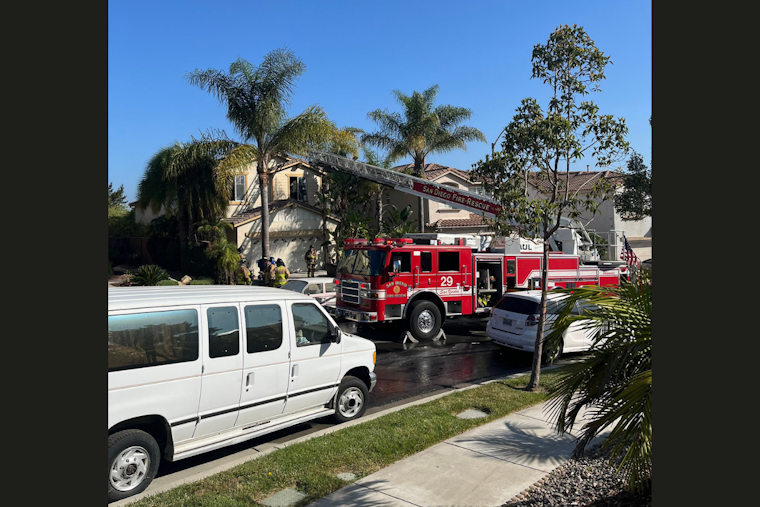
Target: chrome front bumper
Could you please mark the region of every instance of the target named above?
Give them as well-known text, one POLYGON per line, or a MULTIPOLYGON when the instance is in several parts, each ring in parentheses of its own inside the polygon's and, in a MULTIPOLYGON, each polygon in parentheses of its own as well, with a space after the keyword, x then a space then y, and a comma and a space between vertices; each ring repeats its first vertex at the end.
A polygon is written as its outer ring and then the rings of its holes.
POLYGON ((371 392, 375 386, 377 382, 377 377, 375 373, 374 372, 370 372, 369 374, 370 380, 369 392, 371 392))

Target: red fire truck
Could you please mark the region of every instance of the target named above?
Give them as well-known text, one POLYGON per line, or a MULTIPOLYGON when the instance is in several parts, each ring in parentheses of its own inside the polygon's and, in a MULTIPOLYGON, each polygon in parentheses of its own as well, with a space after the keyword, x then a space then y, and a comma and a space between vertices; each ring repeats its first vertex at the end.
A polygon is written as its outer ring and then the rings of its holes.
MULTIPOLYGON (((346 319, 362 323, 403 322, 416 340, 434 339, 439 335, 444 319, 457 316, 486 316, 505 292, 540 288, 542 252, 498 253, 481 252, 461 239, 455 244, 423 244, 426 240, 416 242, 411 238, 379 238, 374 240, 360 239, 346 239, 343 255, 336 269, 337 291, 336 305, 338 313, 346 319)), ((619 285, 620 268, 583 265, 579 256, 550 251, 548 259, 547 289, 558 287, 570 288, 585 285, 619 285)))

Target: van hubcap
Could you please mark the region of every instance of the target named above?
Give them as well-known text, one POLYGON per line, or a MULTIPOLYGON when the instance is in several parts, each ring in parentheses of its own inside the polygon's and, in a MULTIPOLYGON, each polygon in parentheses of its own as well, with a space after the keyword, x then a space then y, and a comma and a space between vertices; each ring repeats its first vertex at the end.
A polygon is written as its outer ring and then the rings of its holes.
POLYGON ((126 449, 113 461, 110 472, 110 480, 113 487, 119 491, 129 491, 135 488, 141 484, 145 478, 150 465, 150 458, 146 449, 140 446, 133 446, 126 449))
POLYGON ((339 400, 339 409, 341 414, 345 417, 351 417, 358 413, 363 405, 364 402, 362 392, 357 388, 352 387, 343 392, 339 400))

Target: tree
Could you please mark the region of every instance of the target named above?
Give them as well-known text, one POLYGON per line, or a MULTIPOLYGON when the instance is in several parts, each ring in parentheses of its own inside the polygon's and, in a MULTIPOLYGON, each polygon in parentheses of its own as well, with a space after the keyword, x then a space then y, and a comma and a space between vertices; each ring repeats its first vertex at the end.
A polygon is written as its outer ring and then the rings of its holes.
POLYGON ((409 233, 418 232, 416 229, 415 224, 409 221, 412 214, 412 210, 410 204, 400 210, 394 205, 392 205, 382 225, 381 232, 392 238, 400 238, 409 233))
POLYGON ((541 306, 529 390, 536 390, 539 384, 542 347, 545 326, 547 267, 551 236, 558 228, 562 217, 578 218, 585 210, 595 214, 598 205, 596 200, 611 190, 600 182, 584 199, 570 193, 568 184, 571 164, 586 156, 595 157, 597 166, 607 166, 628 149, 625 120, 599 114, 598 107, 591 101, 578 102, 578 98, 600 89, 598 83, 605 78, 604 69, 610 60, 594 44, 582 27, 564 25, 556 29, 545 45, 537 44, 532 51, 532 78, 538 78, 550 86, 551 94, 545 113, 534 98, 523 99, 512 120, 505 129, 502 150, 474 165, 474 173, 501 204, 503 210, 495 220, 489 222, 497 233, 505 237, 515 232, 521 235, 543 238, 543 256, 541 280, 541 306), (529 182, 533 182, 548 197, 530 197, 529 182))
POLYGON ((188 82, 216 96, 222 105, 227 107, 227 117, 242 138, 242 144, 225 158, 221 165, 241 169, 256 163, 262 204, 262 257, 269 258, 269 178, 277 169, 273 163, 274 157, 288 153, 305 154, 309 147, 323 147, 334 134, 335 128, 321 108, 315 105, 309 107, 296 117, 288 118, 286 108, 290 105, 295 82, 305 70, 305 64, 288 49, 275 49, 267 54, 258 68, 241 57, 231 64, 228 72, 212 69, 194 71, 185 75, 188 82))
POLYGON ((652 212, 651 175, 651 171, 643 162, 643 157, 635 151, 627 163, 627 171, 623 178, 623 189, 622 193, 616 195, 614 205, 616 211, 621 215, 622 219, 627 221, 636 220, 640 220, 646 217, 651 217, 652 212))
POLYGON ((113 191, 113 185, 110 181, 108 184, 108 206, 109 210, 115 208, 127 211, 127 204, 124 189, 123 183, 117 190, 113 191))
MULTIPOLYGON (((410 155, 414 161, 413 174, 418 177, 423 177, 426 155, 433 153, 444 153, 459 149, 467 150, 467 142, 474 141, 486 142, 485 135, 476 128, 459 125, 470 118, 473 113, 469 109, 447 105, 434 105, 439 90, 437 83, 421 93, 415 91, 410 97, 398 90, 393 91, 394 96, 403 108, 402 114, 378 109, 368 113, 368 117, 381 126, 379 131, 363 135, 361 139, 363 143, 387 150, 390 160, 395 161, 410 155)), ((423 197, 418 198, 418 227, 420 232, 424 231, 423 197)))
POLYGON ((549 408, 559 433, 571 431, 583 407, 592 409, 590 419, 583 425, 574 452, 575 457, 581 455, 589 442, 607 428, 613 429, 602 445, 610 450, 609 460, 615 462, 621 457, 620 471, 625 475, 629 490, 641 490, 651 487, 652 451, 652 333, 651 272, 641 271, 629 282, 622 282, 619 288, 585 286, 575 289, 559 289, 569 294, 558 306, 559 314, 547 339, 547 346, 555 346, 565 330, 575 322, 591 331, 593 345, 588 354, 576 362, 565 367, 557 385, 550 395, 549 408), (583 315, 570 315, 575 301, 582 301, 587 309, 583 315))
POLYGON ((138 184, 137 208, 145 209, 149 207, 157 214, 163 208, 168 215, 176 215, 179 227, 180 255, 181 270, 187 271, 189 267, 189 250, 196 224, 204 220, 212 220, 225 214, 235 176, 239 172, 233 167, 220 165, 221 160, 239 145, 229 140, 204 133, 199 140, 194 138, 188 143, 175 143, 158 151, 149 161, 142 178, 138 184))

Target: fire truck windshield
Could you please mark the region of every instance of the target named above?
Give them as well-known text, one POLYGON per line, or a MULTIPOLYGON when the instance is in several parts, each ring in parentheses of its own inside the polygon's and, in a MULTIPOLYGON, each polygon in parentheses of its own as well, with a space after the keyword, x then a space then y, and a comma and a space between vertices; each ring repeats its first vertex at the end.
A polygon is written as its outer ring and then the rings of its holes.
POLYGON ((385 266, 386 258, 386 252, 375 250, 362 250, 356 249, 354 250, 347 250, 339 262, 336 269, 338 273, 345 273, 361 275, 377 276, 381 275, 385 266))

